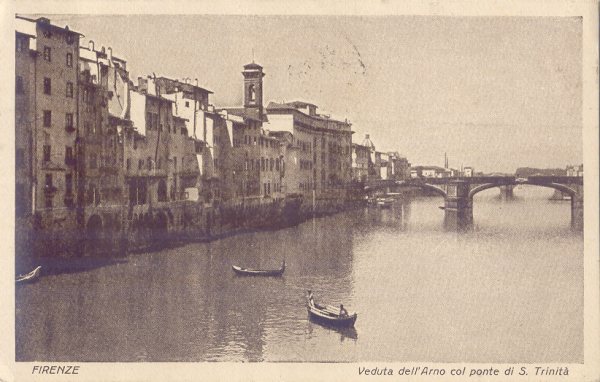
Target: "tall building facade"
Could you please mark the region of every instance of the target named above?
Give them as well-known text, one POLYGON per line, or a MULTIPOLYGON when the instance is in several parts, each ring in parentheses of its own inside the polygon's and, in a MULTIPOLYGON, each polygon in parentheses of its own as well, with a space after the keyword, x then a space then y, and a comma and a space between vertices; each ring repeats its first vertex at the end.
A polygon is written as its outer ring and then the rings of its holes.
MULTIPOLYGON (((286 159, 286 173, 293 173, 292 177, 298 180, 298 188, 300 192, 306 194, 315 191, 318 196, 344 189, 352 180, 352 137, 351 124, 346 121, 339 121, 317 113, 317 106, 304 102, 281 103, 271 102, 267 105, 268 125, 269 130, 273 132, 289 132, 293 135, 292 144, 296 146, 297 150, 288 151, 294 156, 286 159)), ((288 184, 286 189, 293 190, 296 186, 288 184)))
POLYGON ((25 220, 17 221, 17 225, 29 226, 36 232, 32 235, 44 236, 51 242, 55 242, 58 251, 67 251, 60 242, 69 238, 61 232, 70 228, 72 237, 76 237, 77 217, 75 202, 77 175, 75 156, 77 140, 78 96, 78 85, 79 33, 53 24, 46 18, 33 19, 16 16, 16 102, 15 107, 17 195, 17 217, 25 220))

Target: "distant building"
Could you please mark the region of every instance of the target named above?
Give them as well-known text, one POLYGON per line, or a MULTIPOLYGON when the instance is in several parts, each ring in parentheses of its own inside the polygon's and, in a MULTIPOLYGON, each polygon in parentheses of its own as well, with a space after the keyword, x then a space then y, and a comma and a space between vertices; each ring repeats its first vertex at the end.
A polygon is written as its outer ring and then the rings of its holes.
POLYGON ((463 176, 466 177, 473 177, 474 175, 474 169, 471 167, 464 167, 463 172, 463 176))
POLYGON ((286 172, 295 171, 301 172, 299 185, 303 193, 311 193, 314 189, 318 195, 343 188, 352 181, 352 134, 350 122, 336 120, 316 112, 318 106, 304 102, 296 102, 282 103, 270 102, 267 107, 268 119, 268 130, 273 131, 286 131, 292 133, 294 143, 299 147, 296 160, 292 164, 288 161, 286 165, 286 172))
POLYGON ((401 180, 408 179, 410 175, 409 172, 410 164, 406 158, 402 156, 397 152, 388 152, 389 161, 388 166, 388 171, 390 178, 397 180, 401 180))
POLYGON ((435 166, 415 166, 410 168, 409 172, 411 178, 437 178, 446 177, 450 176, 450 172, 446 169, 441 167, 435 166))
POLYGON ((576 176, 583 177, 583 164, 579 165, 570 165, 566 167, 566 176, 576 176))
POLYGON ((352 162, 353 180, 361 182, 367 181, 369 177, 370 168, 372 168, 373 164, 371 161, 371 152, 370 147, 364 145, 353 143, 352 146, 352 162))

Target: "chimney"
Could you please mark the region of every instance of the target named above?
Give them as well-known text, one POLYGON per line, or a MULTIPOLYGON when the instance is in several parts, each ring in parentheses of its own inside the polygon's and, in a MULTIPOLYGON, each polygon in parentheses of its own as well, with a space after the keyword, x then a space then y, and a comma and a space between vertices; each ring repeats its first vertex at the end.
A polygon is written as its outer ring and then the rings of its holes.
POLYGON ((94 42, 93 40, 89 40, 88 47, 90 51, 94 51, 94 42))
POLYGON ((108 60, 111 61, 112 59, 112 48, 110 47, 108 47, 108 60))

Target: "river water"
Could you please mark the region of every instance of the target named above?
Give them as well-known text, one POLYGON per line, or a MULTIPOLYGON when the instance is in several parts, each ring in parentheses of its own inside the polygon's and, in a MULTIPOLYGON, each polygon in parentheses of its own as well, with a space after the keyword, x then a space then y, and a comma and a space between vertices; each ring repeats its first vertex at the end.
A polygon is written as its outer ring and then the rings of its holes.
POLYGON ((135 254, 96 267, 46 274, 35 283, 16 288, 16 352, 18 361, 322 361, 537 362, 583 362, 583 234, 570 232, 570 202, 549 202, 550 190, 520 185, 513 201, 500 201, 497 188, 477 194, 474 203, 475 230, 459 234, 443 230, 442 198, 419 198, 397 202, 391 210, 361 209, 310 221, 288 229, 239 235, 208 243, 195 243, 145 254, 135 254), (342 304, 359 314, 354 330, 333 330, 309 321, 305 306, 306 289, 312 289, 317 301, 342 304), (287 265, 283 278, 254 278, 234 275, 230 265, 276 269, 284 258, 287 265))

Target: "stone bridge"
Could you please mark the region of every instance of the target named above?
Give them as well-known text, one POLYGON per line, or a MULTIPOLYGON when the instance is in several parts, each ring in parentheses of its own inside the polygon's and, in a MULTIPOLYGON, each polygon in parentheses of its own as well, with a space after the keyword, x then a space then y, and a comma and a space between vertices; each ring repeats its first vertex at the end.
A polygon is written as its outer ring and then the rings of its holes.
POLYGON ((365 192, 400 187, 415 187, 434 192, 444 197, 444 204, 445 216, 444 223, 447 228, 459 230, 471 228, 473 224, 473 196, 480 192, 495 187, 503 188, 503 192, 511 192, 514 185, 528 185, 552 188, 570 196, 571 200, 571 227, 575 230, 583 230, 583 209, 584 202, 583 177, 555 176, 533 176, 522 178, 508 176, 506 177, 471 177, 449 178, 415 178, 401 181, 387 180, 377 180, 368 183, 365 188, 365 192))

